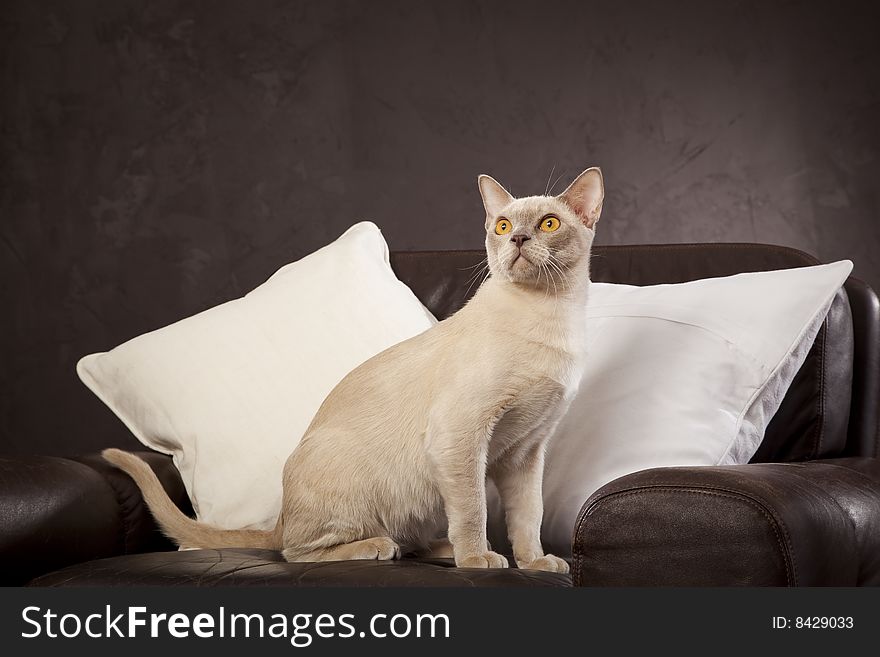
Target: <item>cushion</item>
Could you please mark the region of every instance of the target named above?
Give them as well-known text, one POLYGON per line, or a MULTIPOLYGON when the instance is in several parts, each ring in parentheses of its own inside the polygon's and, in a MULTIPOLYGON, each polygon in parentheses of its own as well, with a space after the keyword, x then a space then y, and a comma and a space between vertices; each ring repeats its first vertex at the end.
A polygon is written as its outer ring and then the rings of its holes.
MULTIPOLYGON (((780 407, 767 427, 760 447, 750 462, 782 462, 834 457, 845 453, 867 453, 862 434, 870 434, 867 442, 873 445, 876 422, 864 421, 862 410, 876 404, 866 386, 853 385, 853 376, 859 381, 867 368, 853 365, 853 351, 865 349, 864 338, 871 332, 865 324, 864 309, 871 305, 859 296, 865 284, 850 276, 837 294, 807 358, 792 382, 780 407), (851 396, 853 417, 849 418, 851 396), (855 306, 849 307, 855 296, 855 306)), ((795 249, 775 245, 730 243, 702 243, 696 244, 628 245, 594 245, 591 264, 592 281, 642 286, 680 283, 747 272, 759 272, 817 265, 821 264, 815 257, 795 249)), ((469 298, 469 280, 484 258, 485 251, 391 251, 391 263, 394 270, 438 319, 443 319, 462 307, 469 298)))
POLYGON ((135 554, 94 560, 68 567, 40 576, 27 585, 33 587, 135 587, 158 586, 217 587, 357 587, 390 588, 411 587, 572 587, 571 575, 534 570, 455 568, 453 559, 406 558, 394 561, 365 560, 334 562, 285 562, 280 552, 271 550, 228 548, 135 554))
POLYGON ((117 415, 144 445, 173 457, 199 519, 225 527, 273 527, 280 508, 281 475, 284 462, 298 442, 326 395, 350 370, 377 353, 432 326, 436 320, 390 269, 387 245, 374 223, 357 223, 333 243, 281 269, 249 294, 129 341, 107 352, 81 358, 76 369, 83 382, 117 415))
MULTIPOLYGON (((849 260, 832 264, 644 287, 593 282, 585 316, 588 354, 579 390, 567 414, 552 437, 546 459, 544 488, 545 516, 541 536, 547 551, 569 557, 575 519, 584 502, 601 486, 621 476, 644 469, 666 466, 709 466, 747 463, 759 446, 766 427, 810 349, 834 297, 853 267, 849 260)), ((493 490, 490 513, 490 537, 494 545, 506 546, 500 502, 493 490)))

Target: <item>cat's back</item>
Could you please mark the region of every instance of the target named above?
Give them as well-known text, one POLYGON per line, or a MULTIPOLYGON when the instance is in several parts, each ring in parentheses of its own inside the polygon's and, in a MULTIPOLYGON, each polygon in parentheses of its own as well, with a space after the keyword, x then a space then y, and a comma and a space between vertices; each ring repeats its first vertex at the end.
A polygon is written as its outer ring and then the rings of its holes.
POLYGON ((571 331, 563 321, 551 316, 554 307, 512 290, 510 286, 489 278, 459 311, 424 332, 390 347, 369 359, 351 371, 330 393, 317 413, 307 434, 327 423, 364 422, 365 418, 376 418, 376 422, 390 422, 394 419, 417 424, 427 415, 431 401, 442 394, 497 386, 513 380, 526 381, 547 378, 567 381, 573 358, 568 349, 571 331))
POLYGON ((353 369, 334 387, 320 407, 306 433, 307 436, 328 423, 341 423, 355 419, 360 422, 367 418, 377 418, 377 423, 396 416, 419 414, 435 389, 432 374, 445 366, 450 333, 455 332, 455 324, 450 317, 419 334, 394 345, 373 356, 353 369))

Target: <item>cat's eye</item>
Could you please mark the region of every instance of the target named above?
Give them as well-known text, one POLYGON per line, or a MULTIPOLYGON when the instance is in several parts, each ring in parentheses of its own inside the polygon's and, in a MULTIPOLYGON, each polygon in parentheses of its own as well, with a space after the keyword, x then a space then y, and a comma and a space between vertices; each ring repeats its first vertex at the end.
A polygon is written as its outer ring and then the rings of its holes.
POLYGON ((557 217, 553 216, 547 216, 542 219, 540 225, 540 229, 544 232, 553 232, 557 230, 560 226, 560 222, 557 217))
POLYGON ((497 222, 495 228, 495 233, 499 235, 508 234, 511 230, 511 226, 510 222, 506 219, 501 218, 497 222))

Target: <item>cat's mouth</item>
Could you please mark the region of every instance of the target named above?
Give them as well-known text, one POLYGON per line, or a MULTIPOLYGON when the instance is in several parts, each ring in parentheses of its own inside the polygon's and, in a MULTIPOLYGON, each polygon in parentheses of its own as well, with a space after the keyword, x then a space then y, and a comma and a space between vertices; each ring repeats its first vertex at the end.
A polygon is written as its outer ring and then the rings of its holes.
POLYGON ((511 268, 521 259, 530 264, 535 264, 530 260, 520 251, 513 260, 510 265, 511 268))

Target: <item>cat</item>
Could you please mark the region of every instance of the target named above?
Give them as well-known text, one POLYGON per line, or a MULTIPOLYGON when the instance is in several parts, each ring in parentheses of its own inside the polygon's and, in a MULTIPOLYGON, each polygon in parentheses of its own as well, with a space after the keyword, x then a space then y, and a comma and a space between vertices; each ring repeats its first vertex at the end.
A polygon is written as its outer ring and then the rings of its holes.
POLYGON ((507 568, 507 559, 487 544, 486 476, 491 477, 500 492, 517 567, 564 573, 570 568, 564 559, 543 552, 540 540, 544 455, 548 440, 577 390, 582 366, 590 252, 604 197, 603 174, 595 167, 582 172, 561 195, 516 198, 486 174, 477 179, 485 210, 488 277, 463 309, 423 333, 391 347, 356 367, 330 392, 283 468, 281 511, 274 530, 222 529, 188 518, 171 502, 152 470, 137 456, 115 449, 104 450, 103 457, 133 477, 162 530, 184 548, 257 547, 280 550, 290 562, 366 559, 391 560, 409 551, 454 557, 457 567, 507 568))

